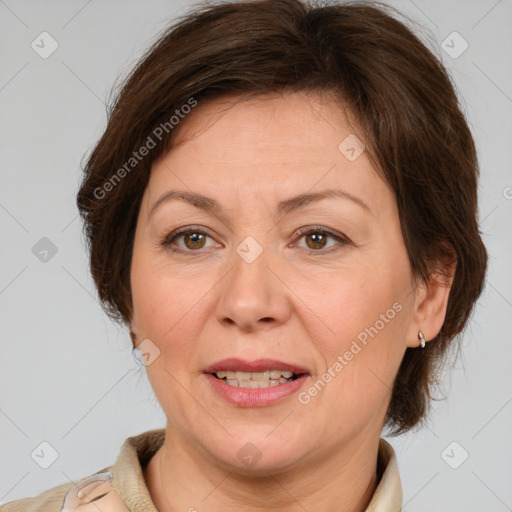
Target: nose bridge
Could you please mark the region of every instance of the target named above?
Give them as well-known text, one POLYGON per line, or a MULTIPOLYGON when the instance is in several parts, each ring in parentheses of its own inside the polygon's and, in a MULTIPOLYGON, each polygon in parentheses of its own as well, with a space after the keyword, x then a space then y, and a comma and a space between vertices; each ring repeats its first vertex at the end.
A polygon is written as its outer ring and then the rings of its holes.
POLYGON ((236 324, 243 329, 250 329, 271 322, 275 324, 280 324, 286 321, 290 314, 291 304, 286 288, 274 274, 279 266, 279 254, 273 252, 270 246, 266 245, 264 235, 259 235, 257 240, 255 236, 247 236, 236 246, 230 259, 231 269, 224 284, 220 298, 217 305, 217 316, 220 322, 225 323, 236 324))

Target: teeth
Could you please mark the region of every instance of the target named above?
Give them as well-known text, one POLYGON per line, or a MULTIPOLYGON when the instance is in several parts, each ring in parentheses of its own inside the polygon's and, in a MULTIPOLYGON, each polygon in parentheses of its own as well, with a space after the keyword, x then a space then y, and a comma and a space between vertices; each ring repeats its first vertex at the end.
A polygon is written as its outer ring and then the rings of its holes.
POLYGON ((251 380, 251 373, 236 371, 236 379, 239 381, 247 381, 251 380))
POLYGON ((289 382, 292 380, 293 373, 291 371, 273 370, 269 370, 262 372, 251 372, 231 371, 227 370, 216 372, 216 376, 224 381, 231 386, 235 387, 256 389, 259 388, 266 388, 289 382))
MULTIPOLYGON (((224 371, 220 371, 216 372, 216 376, 220 379, 227 379, 227 381, 249 382, 250 381, 267 382, 270 380, 290 379, 293 375, 292 371, 270 370, 262 372, 253 372, 231 371, 228 370, 224 371)), ((255 387, 253 386, 245 386, 248 387, 255 387)))
POLYGON ((290 381, 284 378, 280 378, 279 380, 245 380, 239 381, 235 379, 234 380, 230 379, 224 381, 228 384, 234 387, 255 389, 262 388, 266 388, 276 386, 290 381))

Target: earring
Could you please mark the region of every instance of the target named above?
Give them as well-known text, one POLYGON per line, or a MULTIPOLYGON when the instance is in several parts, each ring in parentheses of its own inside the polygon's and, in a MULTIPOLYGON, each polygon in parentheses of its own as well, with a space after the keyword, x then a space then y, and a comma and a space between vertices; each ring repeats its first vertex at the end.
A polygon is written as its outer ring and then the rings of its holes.
POLYGON ((418 334, 418 339, 419 337, 420 341, 421 348, 425 348, 426 342, 428 342, 425 338, 425 337, 422 331, 420 330, 418 334))

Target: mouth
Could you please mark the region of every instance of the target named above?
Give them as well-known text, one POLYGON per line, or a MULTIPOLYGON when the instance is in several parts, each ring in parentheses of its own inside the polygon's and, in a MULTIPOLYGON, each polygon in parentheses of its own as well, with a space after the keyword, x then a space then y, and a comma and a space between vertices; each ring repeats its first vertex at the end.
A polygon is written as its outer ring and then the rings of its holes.
POLYGON ((294 381, 303 375, 308 375, 305 373, 294 373, 288 370, 269 369, 262 372, 250 372, 226 370, 222 370, 212 373, 213 376, 231 386, 241 388, 267 388, 294 381))
POLYGON ((238 358, 229 358, 214 363, 203 371, 210 375, 232 387, 239 388, 259 389, 273 387, 292 382, 304 376, 311 375, 308 370, 300 366, 275 359, 261 359, 249 361, 238 358))

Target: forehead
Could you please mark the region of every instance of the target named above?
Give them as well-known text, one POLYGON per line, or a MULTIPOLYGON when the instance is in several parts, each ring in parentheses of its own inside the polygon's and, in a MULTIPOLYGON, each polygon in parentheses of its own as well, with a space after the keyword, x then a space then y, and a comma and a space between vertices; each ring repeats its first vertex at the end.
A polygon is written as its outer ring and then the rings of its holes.
POLYGON ((227 96, 201 103, 178 126, 173 148, 177 150, 179 146, 209 144, 210 151, 215 146, 218 157, 238 156, 243 151, 253 150, 254 164, 268 159, 270 155, 276 157, 280 160, 315 161, 317 157, 315 149, 337 151, 337 147, 343 138, 357 130, 347 118, 345 107, 330 94, 326 93, 297 92, 295 93, 273 93, 246 98, 242 96, 227 96), (293 148, 294 153, 299 147, 304 149, 294 157, 286 150, 293 148))
POLYGON ((216 196, 228 202, 231 193, 246 199, 257 195, 271 201, 279 201, 288 196, 330 188, 339 187, 373 205, 389 201, 390 190, 374 170, 365 150, 353 160, 354 153, 346 153, 347 146, 352 145, 357 153, 364 149, 356 143, 361 136, 354 121, 341 103, 330 95, 317 93, 294 93, 259 96, 248 99, 240 97, 226 97, 201 103, 179 123, 172 148, 154 163, 147 192, 149 201, 156 200, 158 195, 169 188, 190 189, 195 192, 216 196))

